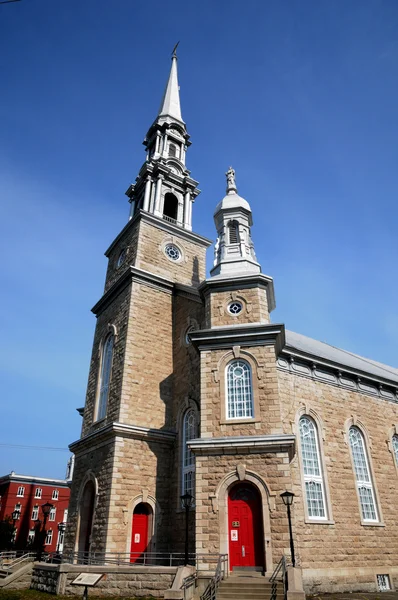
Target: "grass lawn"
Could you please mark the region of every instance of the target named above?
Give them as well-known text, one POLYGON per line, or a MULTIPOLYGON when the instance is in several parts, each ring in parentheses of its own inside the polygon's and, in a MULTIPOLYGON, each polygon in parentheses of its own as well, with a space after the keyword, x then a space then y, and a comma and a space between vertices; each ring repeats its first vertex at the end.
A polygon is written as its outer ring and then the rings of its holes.
MULTIPOLYGON (((6 590, 0 589, 0 600, 71 600, 81 598, 83 595, 84 588, 82 588, 80 596, 57 596, 50 594, 33 590, 6 590)), ((133 600, 133 597, 110 596, 106 596, 107 600, 133 600)), ((100 598, 91 594, 89 589, 89 600, 104 600, 104 596, 100 598)), ((138 600, 148 600, 150 599, 141 598, 138 600)), ((151 600, 155 600, 152 597, 151 600)))

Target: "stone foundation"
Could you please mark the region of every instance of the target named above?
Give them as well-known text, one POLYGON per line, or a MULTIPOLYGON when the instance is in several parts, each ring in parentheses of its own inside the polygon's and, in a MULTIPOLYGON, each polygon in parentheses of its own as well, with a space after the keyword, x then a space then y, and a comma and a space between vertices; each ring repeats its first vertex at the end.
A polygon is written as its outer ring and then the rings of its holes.
POLYGON ((391 589, 395 590, 398 583, 398 567, 384 567, 376 566, 374 567, 355 567, 351 568, 347 567, 324 569, 303 569, 303 579, 304 589, 307 594, 349 592, 378 592, 377 579, 377 574, 389 575, 391 589))
POLYGON ((92 591, 91 595, 100 596, 120 596, 143 597, 152 596, 156 598, 163 598, 165 591, 171 588, 177 571, 177 567, 151 567, 129 566, 95 566, 64 564, 56 565, 36 563, 33 568, 31 588, 37 590, 53 594, 82 596, 84 588, 80 586, 72 585, 72 583, 80 573, 103 573, 103 577, 92 591))

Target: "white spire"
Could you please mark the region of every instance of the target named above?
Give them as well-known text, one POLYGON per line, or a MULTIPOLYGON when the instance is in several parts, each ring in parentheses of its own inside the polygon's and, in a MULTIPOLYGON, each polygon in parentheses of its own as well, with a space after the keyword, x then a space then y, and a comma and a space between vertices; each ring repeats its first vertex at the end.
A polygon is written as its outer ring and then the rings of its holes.
POLYGON ((169 77, 159 111, 158 116, 168 116, 176 119, 181 122, 183 122, 181 112, 178 81, 177 68, 177 57, 176 52, 177 44, 173 50, 172 59, 172 63, 169 77))

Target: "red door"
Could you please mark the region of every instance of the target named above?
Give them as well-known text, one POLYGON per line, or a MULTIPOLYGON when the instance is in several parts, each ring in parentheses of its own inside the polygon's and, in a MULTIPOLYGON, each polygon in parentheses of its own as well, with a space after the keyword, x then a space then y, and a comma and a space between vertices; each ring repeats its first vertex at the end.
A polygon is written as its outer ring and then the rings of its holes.
POLYGON ((264 568, 263 529, 262 521, 261 498, 259 492, 252 486, 245 483, 234 486, 230 491, 228 501, 229 554, 230 566, 231 570, 237 567, 259 567, 264 568))
POLYGON ((143 553, 147 551, 148 545, 148 531, 149 527, 150 511, 146 504, 140 503, 135 509, 133 515, 131 547, 131 552, 130 563, 143 562, 143 553))

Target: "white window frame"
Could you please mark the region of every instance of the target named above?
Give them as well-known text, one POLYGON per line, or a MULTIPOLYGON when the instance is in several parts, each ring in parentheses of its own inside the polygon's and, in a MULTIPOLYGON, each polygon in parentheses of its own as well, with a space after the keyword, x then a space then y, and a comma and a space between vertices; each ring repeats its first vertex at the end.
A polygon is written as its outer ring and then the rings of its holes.
POLYGON ((39 515, 39 507, 38 505, 34 505, 32 509, 31 520, 36 521, 38 519, 39 515))
POLYGON ((63 521, 65 523, 67 523, 68 517, 68 509, 66 509, 64 510, 63 521))
POLYGON ((53 531, 52 529, 48 529, 46 533, 45 544, 46 545, 50 545, 52 544, 53 536, 53 531))
POLYGON ((197 413, 193 408, 188 408, 185 412, 182 419, 182 445, 181 452, 182 456, 181 465, 181 489, 182 495, 189 493, 194 497, 195 495, 195 476, 196 470, 195 457, 191 450, 187 446, 188 441, 197 437, 198 433, 197 413), (194 420, 192 427, 189 427, 188 421, 191 416, 194 420), (190 485, 188 485, 188 481, 190 481, 190 485))
POLYGON ((240 358, 228 362, 225 368, 225 372, 226 418, 227 421, 250 419, 254 419, 254 395, 252 377, 252 368, 248 361, 240 358), (248 381, 243 384, 243 391, 237 385, 238 378, 231 374, 232 370, 240 367, 247 369, 245 377, 248 381), (240 406, 243 409, 242 414, 238 414, 240 406))
POLYGON ((21 516, 22 508, 22 504, 18 502, 15 506, 15 507, 14 511, 15 510, 19 511, 18 519, 16 520, 19 520, 21 516))
POLYGON ((55 489, 54 489, 52 493, 52 500, 58 500, 59 498, 59 490, 55 489))
POLYGON ((361 521, 366 524, 380 523, 380 521, 378 504, 377 503, 372 474, 370 467, 367 447, 364 435, 360 428, 353 424, 349 429, 348 434, 353 466, 354 474, 360 509, 361 521), (357 465, 354 450, 351 433, 353 431, 358 432, 361 441, 364 459, 364 463, 361 465, 357 465), (371 499, 372 499, 375 518, 371 518, 365 517, 363 501, 361 494, 362 489, 369 490, 371 499), (366 470, 367 478, 358 477, 357 470, 366 470))
POLYGON ((105 418, 107 410, 112 369, 113 357, 114 350, 115 336, 113 332, 108 333, 103 342, 102 348, 98 387, 96 416, 95 421, 97 421, 105 418))
POLYGON ((52 522, 56 520, 56 507, 52 507, 50 510, 49 517, 49 521, 53 521, 52 522))
POLYGON ((391 441, 392 449, 395 461, 396 466, 398 469, 398 434, 396 433, 392 435, 391 441))
POLYGON ((326 496, 324 471, 320 449, 319 436, 319 431, 316 422, 309 415, 305 414, 300 417, 299 422, 300 449, 302 468, 302 472, 304 484, 304 493, 306 504, 306 512, 309 521, 328 521, 329 517, 327 497, 326 496), (303 435, 301 425, 304 421, 308 422, 312 428, 315 445, 315 454, 313 455, 312 462, 317 463, 316 468, 319 473, 306 473, 307 468, 304 453, 304 446, 303 435), (309 496, 308 498, 307 485, 315 484, 320 486, 324 514, 323 516, 311 514, 311 504, 309 496))
POLYGON ((61 552, 63 551, 64 539, 65 535, 65 531, 64 529, 58 531, 57 544, 56 543, 57 552, 61 552))
POLYGON ((28 533, 27 542, 28 543, 33 543, 35 538, 35 533, 36 533, 35 529, 30 529, 28 533))
POLYGON ((35 493, 35 494, 34 498, 37 499, 41 499, 42 497, 42 488, 38 488, 40 487, 36 488, 35 493))
POLYGON ((24 497, 25 487, 23 486, 19 486, 17 492, 16 496, 19 497, 24 497))

